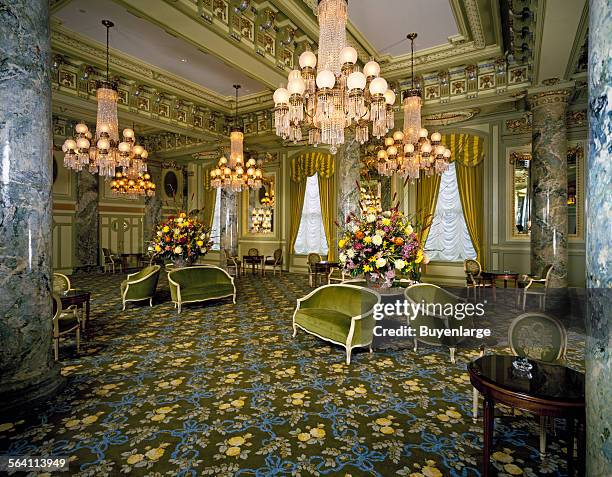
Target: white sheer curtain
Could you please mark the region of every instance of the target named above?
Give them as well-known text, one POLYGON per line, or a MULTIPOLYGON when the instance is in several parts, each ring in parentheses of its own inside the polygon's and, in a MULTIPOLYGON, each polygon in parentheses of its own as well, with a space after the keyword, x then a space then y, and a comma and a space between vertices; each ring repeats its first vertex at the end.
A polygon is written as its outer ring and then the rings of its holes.
POLYGON ((440 190, 432 224, 427 240, 425 249, 432 260, 453 261, 462 261, 469 258, 475 259, 476 255, 466 224, 460 199, 454 162, 441 176, 440 190))
POLYGON ((213 245, 211 250, 220 250, 220 213, 221 191, 217 189, 215 204, 213 220, 211 233, 211 237, 213 241, 213 245))
POLYGON ((301 219, 300 226, 295 244, 295 252, 299 254, 318 253, 322 255, 327 255, 328 249, 321 211, 318 181, 318 175, 316 174, 307 178, 304 202, 301 219))

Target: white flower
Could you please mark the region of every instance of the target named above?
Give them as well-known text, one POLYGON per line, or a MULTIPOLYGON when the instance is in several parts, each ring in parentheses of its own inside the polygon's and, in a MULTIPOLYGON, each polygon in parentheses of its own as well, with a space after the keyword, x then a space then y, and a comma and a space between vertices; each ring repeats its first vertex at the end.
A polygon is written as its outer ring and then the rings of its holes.
POLYGON ((388 218, 391 217, 391 211, 386 211, 382 213, 383 216, 388 218))
POLYGON ((353 223, 350 227, 352 232, 355 233, 359 230, 359 226, 358 225, 353 223))
POLYGON ((366 218, 366 219, 368 223, 372 223, 376 221, 376 215, 374 214, 368 214, 366 218))
POLYGON ((344 263, 344 261, 345 263, 347 258, 346 255, 344 253, 340 253, 339 258, 340 262, 344 263))
POLYGON ((346 253, 346 254, 350 259, 354 258, 355 254, 355 253, 354 249, 349 249, 346 253))
POLYGON ((381 236, 379 235, 374 235, 374 236, 372 239, 372 243, 377 246, 379 246, 382 244, 383 240, 381 236))
POLYGON ((406 265, 405 261, 401 259, 399 259, 394 262, 395 269, 402 270, 406 265))
POLYGON ((157 236, 160 236, 161 237, 163 233, 161 232, 163 231, 157 231, 157 236))
POLYGON ((431 258, 430 257, 427 253, 424 253, 423 256, 423 263, 426 265, 430 262, 431 258))
POLYGON ((376 265, 378 268, 382 268, 383 267, 387 264, 387 260, 386 259, 381 257, 376 260, 376 265))
POLYGON ((406 235, 409 235, 413 233, 413 228, 411 224, 409 224, 405 227, 405 231, 406 235))
POLYGON ((202 233, 201 235, 200 233, 200 239, 204 240, 206 238, 206 234, 202 233))
POLYGON ((149 251, 153 251, 153 246, 149 245, 151 246, 148 246, 147 250, 149 251))
POLYGON ((174 248, 174 253, 177 254, 181 254, 182 252, 183 251, 181 246, 178 246, 174 248))
POLYGON ((180 230, 179 228, 175 228, 173 231, 175 235, 176 233, 176 235, 180 234, 180 230))
POLYGON ((383 237, 384 237, 385 233, 384 230, 378 229, 375 232, 375 234, 380 236, 383 237))
POLYGON ((183 222, 183 218, 179 217, 178 219, 177 217, 177 223, 181 223, 183 222))

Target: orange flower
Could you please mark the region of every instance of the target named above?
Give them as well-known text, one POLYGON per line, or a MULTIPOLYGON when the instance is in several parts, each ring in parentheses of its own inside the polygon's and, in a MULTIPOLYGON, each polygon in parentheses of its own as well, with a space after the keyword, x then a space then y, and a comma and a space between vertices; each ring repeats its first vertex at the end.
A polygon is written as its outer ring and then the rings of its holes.
POLYGON ((165 240, 167 243, 171 241, 171 239, 168 235, 167 237, 166 235, 165 240))
POLYGON ((394 240, 395 245, 400 246, 401 246, 405 243, 404 242, 403 238, 399 237, 396 237, 394 240))
POLYGON ((355 237, 359 240, 363 239, 365 235, 361 230, 359 230, 355 233, 355 237))

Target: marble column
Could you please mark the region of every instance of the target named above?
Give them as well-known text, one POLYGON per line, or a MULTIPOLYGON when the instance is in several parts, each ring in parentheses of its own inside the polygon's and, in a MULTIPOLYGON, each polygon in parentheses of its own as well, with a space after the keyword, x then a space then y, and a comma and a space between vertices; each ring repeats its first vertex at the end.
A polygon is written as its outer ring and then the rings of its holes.
POLYGON ((53 393, 60 385, 59 368, 52 359, 51 238, 52 216, 52 134, 50 72, 50 26, 47 0, 13 0, 0 3, 0 169, 0 409, 5 411, 12 406, 23 406, 27 401, 40 399, 53 393))
POLYGON ((391 208, 393 204, 392 203, 392 181, 391 177, 385 176, 380 176, 381 192, 381 206, 383 210, 387 210, 391 208))
POLYGON ((75 224, 75 240, 76 246, 75 253, 77 264, 77 269, 81 271, 90 271, 98 267, 100 254, 99 243, 99 176, 84 170, 77 174, 76 189, 75 224))
POLYGON ((586 450, 587 476, 592 477, 608 475, 612 465, 612 355, 611 351, 612 307, 612 106, 612 70, 610 66, 610 57, 612 50, 612 12, 610 0, 590 0, 589 51, 589 105, 588 112, 590 128, 587 167, 585 216, 586 220, 586 280, 589 298, 587 310, 585 363, 586 367, 586 395, 587 437, 586 450))
MULTIPOLYGON (((239 194, 222 188, 220 202, 220 246, 222 250, 227 250, 231 256, 238 256, 238 200, 239 194)), ((225 267, 225 253, 220 253, 220 262, 221 266, 225 267)))
POLYGON ((360 168, 360 151, 359 144, 354 138, 347 134, 346 139, 346 143, 339 147, 335 157, 335 169, 337 188, 337 199, 338 221, 343 222, 350 213, 359 213, 359 200, 360 196, 359 192, 360 168))
POLYGON ((162 208, 163 204, 161 196, 162 185, 161 182, 161 168, 157 165, 150 163, 148 165, 148 172, 151 176, 151 180, 155 183, 157 188, 156 193, 153 197, 145 197, 145 209, 143 221, 143 235, 145 243, 151 239, 156 225, 160 224, 162 219, 162 208))
POLYGON ((531 272, 539 275, 546 264, 553 264, 551 286, 557 288, 567 286, 567 148, 565 117, 567 102, 571 91, 569 87, 560 85, 536 88, 530 92, 529 102, 532 113, 532 160, 530 165, 532 202, 531 213, 531 272))

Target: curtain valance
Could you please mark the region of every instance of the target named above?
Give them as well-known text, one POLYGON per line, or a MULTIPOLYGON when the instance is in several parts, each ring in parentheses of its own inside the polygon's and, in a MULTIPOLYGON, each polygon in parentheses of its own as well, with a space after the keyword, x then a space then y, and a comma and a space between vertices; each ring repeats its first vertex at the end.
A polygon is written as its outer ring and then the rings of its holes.
POLYGON ((329 179, 334 175, 335 165, 334 157, 330 154, 315 152, 309 152, 298 155, 291 160, 291 180, 295 182, 299 182, 317 173, 318 173, 320 178, 329 179))
POLYGON ((444 146, 451 150, 451 159, 467 167, 472 167, 477 165, 484 159, 484 141, 480 136, 468 134, 443 134, 441 141, 444 146))

